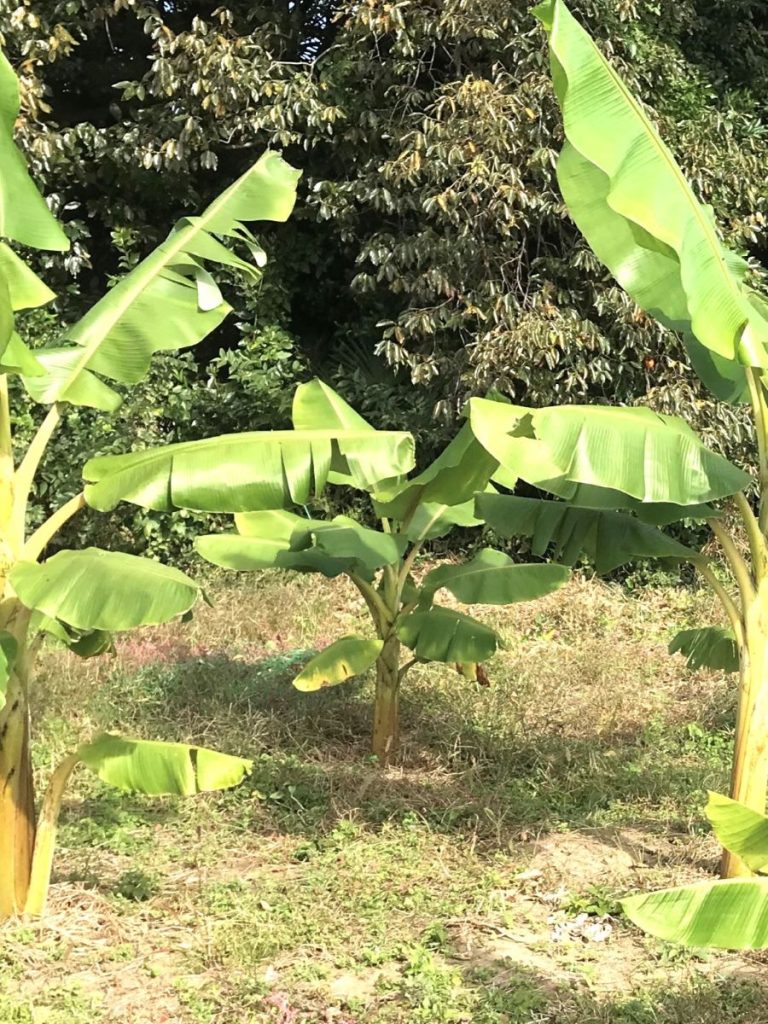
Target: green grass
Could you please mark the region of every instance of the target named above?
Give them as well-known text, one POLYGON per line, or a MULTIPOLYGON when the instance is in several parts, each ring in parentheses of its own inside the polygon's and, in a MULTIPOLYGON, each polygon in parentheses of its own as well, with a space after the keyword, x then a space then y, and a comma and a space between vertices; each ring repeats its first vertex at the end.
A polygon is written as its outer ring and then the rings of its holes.
POLYGON ((49 916, 43 927, 6 926, 0 933, 0 1024, 157 1024, 449 1024, 768 1024, 759 956, 697 955, 646 940, 618 916, 616 899, 631 889, 704 876, 718 856, 701 816, 706 789, 725 786, 730 755, 734 686, 721 676, 688 672, 664 652, 674 627, 713 615, 706 599, 692 592, 660 589, 636 598, 616 588, 578 582, 536 605, 489 613, 508 643, 490 665, 491 687, 472 686, 447 669, 419 668, 407 682, 403 703, 404 744, 401 761, 383 773, 368 758, 371 682, 362 681, 315 695, 298 694, 289 682, 308 653, 362 622, 349 592, 277 578, 217 591, 217 602, 190 626, 158 630, 121 642, 117 659, 83 663, 57 651, 45 654, 39 686, 36 762, 42 776, 79 738, 101 728, 218 746, 254 758, 254 773, 240 789, 187 801, 145 799, 118 794, 84 773, 75 777, 63 814, 49 916), (580 916, 609 917, 613 930, 607 942, 553 941, 553 928, 580 916))

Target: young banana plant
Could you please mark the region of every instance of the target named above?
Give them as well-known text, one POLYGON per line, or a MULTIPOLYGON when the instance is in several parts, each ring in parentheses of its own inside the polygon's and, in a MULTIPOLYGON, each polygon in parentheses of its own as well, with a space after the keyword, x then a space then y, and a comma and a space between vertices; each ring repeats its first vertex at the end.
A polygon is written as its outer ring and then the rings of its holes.
MULTIPOLYGON (((556 497, 556 501, 486 496, 478 497, 478 509, 500 532, 528 534, 538 554, 554 547, 554 554, 569 562, 584 550, 604 570, 610 569, 625 542, 632 537, 645 555, 690 560, 721 600, 729 630, 700 631, 680 637, 674 645, 699 662, 710 657, 721 665, 737 652, 740 675, 730 796, 755 812, 764 813, 768 772, 768 414, 765 371, 768 364, 768 306, 747 286, 745 262, 722 245, 711 210, 699 203, 674 158, 631 93, 561 0, 545 0, 534 11, 547 30, 555 91, 563 116, 565 139, 556 170, 567 209, 595 253, 639 307, 682 335, 693 369, 720 401, 751 403, 758 438, 754 478, 708 449, 684 421, 642 408, 570 407, 531 410, 475 400, 469 420, 477 437, 506 470, 509 485, 519 478, 556 497), (684 518, 707 521, 731 572, 731 584, 723 583, 707 557, 684 550, 657 528, 684 518), (731 498, 749 539, 749 555, 744 557, 713 502, 731 498), (757 483, 757 511, 750 501, 757 483)), ((749 864, 733 852, 725 852, 722 869, 726 876, 750 872, 749 864)))
MULTIPOLYGON (((469 615, 434 603, 438 591, 446 590, 462 604, 502 604, 532 600, 557 589, 570 575, 566 567, 549 564, 520 565, 501 552, 485 548, 467 562, 435 566, 418 583, 411 572, 426 542, 447 534, 456 526, 481 526, 472 506, 475 493, 485 489, 498 464, 464 427, 440 456, 419 475, 407 477, 415 462, 411 437, 376 430, 329 387, 316 380, 297 388, 293 404, 294 430, 260 435, 265 447, 257 462, 221 472, 206 453, 222 447, 220 439, 92 460, 84 468, 87 503, 107 511, 123 499, 162 511, 181 506, 202 511, 234 511, 237 532, 204 536, 197 541, 198 552, 212 564, 239 571, 279 569, 319 573, 329 578, 346 575, 358 590, 371 616, 372 636, 344 636, 310 660, 293 682, 302 691, 336 685, 375 667, 376 679, 372 750, 384 765, 396 754, 399 738, 399 694, 408 669, 417 662, 447 662, 468 678, 484 679, 480 664, 494 653, 501 640, 495 631, 469 615), (304 506, 328 483, 367 492, 378 529, 341 515, 329 520, 309 515, 304 506), (293 451, 301 449, 305 436, 336 438, 334 451, 315 448, 312 474, 297 475, 293 451), (216 495, 200 487, 201 474, 219 474, 216 495)), ((249 444, 248 435, 233 435, 227 442, 232 451, 249 444)))
POLYGON ((148 559, 96 549, 60 551, 41 563, 40 559, 59 528, 87 504, 81 492, 32 532, 27 531, 27 508, 34 495, 35 475, 49 439, 65 417, 68 405, 87 405, 109 413, 121 402, 112 384, 127 385, 142 380, 155 351, 179 349, 200 342, 230 311, 207 267, 219 265, 257 278, 259 270, 225 245, 223 239, 239 243, 261 259, 258 243, 243 221, 285 220, 293 207, 298 174, 275 154, 266 153, 200 215, 181 219, 166 240, 66 331, 59 346, 30 349, 15 328, 15 312, 48 303, 54 296, 11 246, 65 251, 69 243, 32 181, 12 135, 19 107, 16 77, 0 52, 0 920, 17 913, 40 914, 44 908, 51 870, 57 816, 67 780, 76 765, 84 765, 112 786, 152 794, 189 794, 238 784, 250 766, 247 760, 184 744, 153 742, 106 733, 85 742, 55 769, 39 807, 36 798, 30 750, 30 695, 36 651, 47 633, 86 658, 110 649, 112 633, 189 614, 200 593, 198 584, 179 571, 148 559), (18 463, 14 454, 8 377, 17 374, 32 397, 49 408, 33 441, 18 463))

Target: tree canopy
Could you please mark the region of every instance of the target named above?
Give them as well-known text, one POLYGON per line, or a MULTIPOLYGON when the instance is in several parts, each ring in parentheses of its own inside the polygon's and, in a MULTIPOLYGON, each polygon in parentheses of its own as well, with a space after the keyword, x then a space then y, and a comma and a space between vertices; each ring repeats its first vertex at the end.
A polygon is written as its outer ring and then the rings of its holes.
MULTIPOLYGON (((499 386, 527 405, 577 400, 649 401, 658 408, 690 415, 734 452, 746 430, 737 411, 714 406, 694 381, 677 340, 638 311, 591 256, 565 212, 553 175, 560 130, 541 36, 524 0, 389 0, 246 3, 44 0, 31 4, 0 0, 4 47, 23 78, 23 115, 18 132, 33 169, 75 243, 69 256, 57 262, 62 308, 86 301, 108 278, 146 253, 175 215, 209 201, 217 168, 231 178, 266 145, 279 148, 304 171, 297 217, 268 238, 273 264, 259 287, 241 285, 237 305, 242 332, 277 326, 295 339, 302 359, 337 385, 393 428, 414 417, 413 381, 426 430, 432 415, 451 420, 466 397, 499 386)), ((764 180, 768 13, 751 0, 723 4, 689 0, 581 0, 573 6, 635 91, 643 97, 699 193, 725 221, 730 245, 758 257, 766 247, 764 180)), ((201 357, 237 344, 232 326, 215 334, 201 357)))

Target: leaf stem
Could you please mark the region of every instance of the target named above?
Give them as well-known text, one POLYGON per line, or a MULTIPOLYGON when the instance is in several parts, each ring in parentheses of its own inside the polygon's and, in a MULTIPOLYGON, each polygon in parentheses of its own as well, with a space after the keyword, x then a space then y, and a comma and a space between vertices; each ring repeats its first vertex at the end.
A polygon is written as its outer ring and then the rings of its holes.
POLYGON ((26 542, 22 550, 22 558, 30 560, 37 560, 49 542, 63 525, 82 509, 86 506, 84 492, 80 492, 58 509, 33 532, 26 542))
POLYGON ((752 571, 758 585, 764 576, 768 565, 768 544, 760 528, 758 520, 755 516, 744 492, 738 492, 734 497, 748 536, 752 562, 752 571))
POLYGON ((699 572, 718 597, 731 625, 739 648, 743 646, 745 641, 743 620, 737 606, 732 598, 717 578, 709 565, 703 559, 694 563, 699 572))
POLYGON ((363 597, 376 624, 381 626, 381 632, 392 623, 393 617, 384 600, 374 587, 355 573, 350 572, 346 574, 363 597))
POLYGON ((24 909, 25 915, 40 916, 44 913, 50 881, 57 825, 64 790, 72 772, 79 761, 79 753, 72 753, 65 758, 53 772, 43 800, 37 828, 28 893, 24 909))
POLYGON ((35 475, 46 448, 62 417, 62 405, 56 402, 49 410, 32 440, 17 470, 13 508, 12 529, 16 544, 21 547, 24 540, 27 507, 35 475))
POLYGON ((764 534, 768 528, 768 409, 760 372, 755 367, 747 367, 746 374, 755 421, 758 449, 759 473, 759 493, 760 497, 759 516, 759 527, 764 534))
POLYGON ((717 539, 721 547, 730 568, 738 585, 745 615, 755 596, 755 589, 754 582, 749 568, 739 552, 731 536, 718 520, 708 518, 707 522, 717 539))

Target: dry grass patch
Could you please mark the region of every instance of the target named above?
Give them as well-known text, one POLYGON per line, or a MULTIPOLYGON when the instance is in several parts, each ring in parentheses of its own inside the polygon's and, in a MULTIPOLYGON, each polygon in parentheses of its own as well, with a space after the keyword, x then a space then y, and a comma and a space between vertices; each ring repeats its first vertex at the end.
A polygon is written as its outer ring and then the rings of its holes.
POLYGON ((679 627, 718 620, 708 595, 686 589, 647 590, 640 599, 619 587, 579 579, 537 604, 474 611, 501 630, 507 645, 489 664, 491 687, 481 688, 438 666, 419 667, 407 681, 403 701, 404 744, 401 761, 383 773, 367 758, 372 708, 369 679, 318 694, 298 695, 289 682, 309 654, 343 633, 366 628, 363 610, 345 583, 257 575, 211 580, 214 607, 202 607, 191 624, 151 630, 119 642, 117 658, 85 663, 54 649, 45 655, 36 699, 42 725, 36 755, 43 776, 71 744, 95 729, 116 728, 142 736, 206 743, 254 758, 254 775, 238 790, 186 802, 122 796, 79 774, 65 806, 50 918, 39 928, 8 926, 0 934, 0 1024, 155 1024, 456 1024, 768 1024, 764 996, 753 974, 760 959, 682 954, 639 937, 615 913, 616 896, 632 888, 704 876, 713 866, 717 851, 700 818, 705 788, 726 785, 734 684, 711 672, 691 674, 665 651, 669 638, 679 627))

